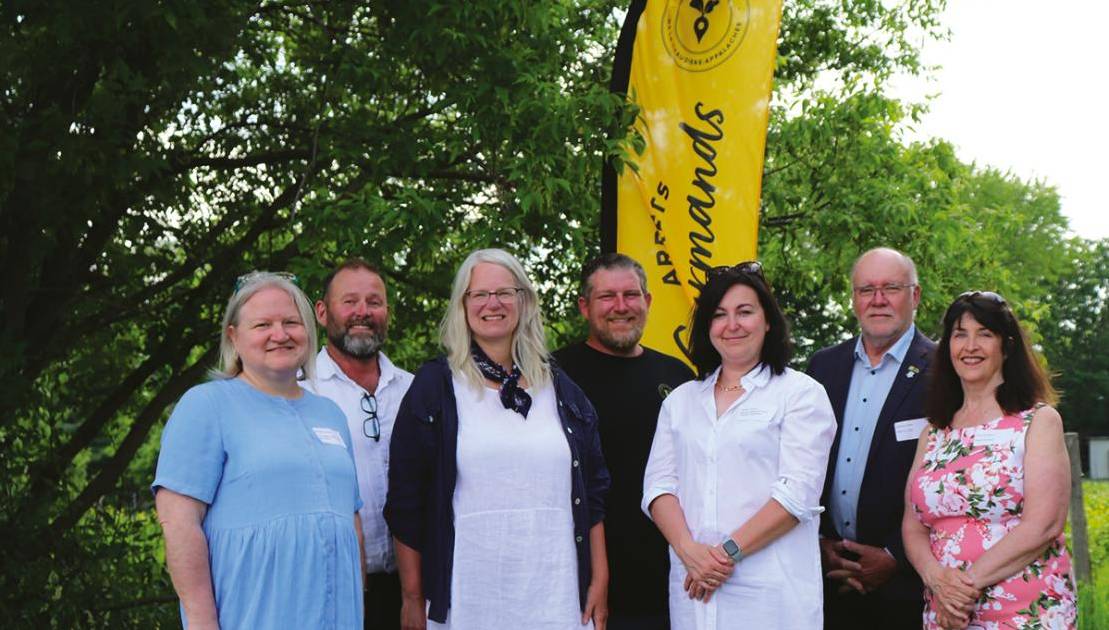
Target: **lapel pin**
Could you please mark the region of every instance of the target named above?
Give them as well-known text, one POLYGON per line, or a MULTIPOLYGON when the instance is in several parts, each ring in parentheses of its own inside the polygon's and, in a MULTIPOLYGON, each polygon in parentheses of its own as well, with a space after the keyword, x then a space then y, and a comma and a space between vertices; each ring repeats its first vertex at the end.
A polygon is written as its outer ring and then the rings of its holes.
POLYGON ((911 365, 907 368, 906 377, 910 379, 915 377, 919 373, 920 369, 915 365, 911 365))

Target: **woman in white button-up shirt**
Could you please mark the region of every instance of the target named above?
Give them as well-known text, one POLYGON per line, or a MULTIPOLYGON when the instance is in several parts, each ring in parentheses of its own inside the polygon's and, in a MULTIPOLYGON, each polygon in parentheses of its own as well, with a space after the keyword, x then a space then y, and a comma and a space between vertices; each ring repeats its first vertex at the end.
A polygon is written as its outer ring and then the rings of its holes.
POLYGON ((733 628, 819 628, 822 624, 822 581, 818 543, 819 501, 836 424, 824 387, 807 376, 786 367, 791 351, 786 321, 756 262, 710 270, 694 311, 689 349, 700 377, 677 388, 664 401, 645 474, 643 507, 671 545, 670 608, 672 628, 706 630, 733 628))

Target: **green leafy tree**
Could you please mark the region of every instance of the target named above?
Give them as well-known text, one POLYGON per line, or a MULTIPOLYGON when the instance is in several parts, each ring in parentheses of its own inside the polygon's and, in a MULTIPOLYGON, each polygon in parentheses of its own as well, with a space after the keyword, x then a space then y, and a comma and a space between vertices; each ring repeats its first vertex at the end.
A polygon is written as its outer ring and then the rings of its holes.
POLYGON ((1083 438, 1093 435, 1109 435, 1109 304, 1109 239, 1093 240, 1076 239, 1068 243, 1069 254, 1066 259, 1070 266, 1047 297, 1049 315, 1041 328, 1044 349, 1051 371, 1055 373, 1055 384, 1061 394, 1059 409, 1068 430, 1078 431, 1083 438))
POLYGON ((157 557, 157 529, 145 514, 159 427, 170 405, 213 364, 220 312, 236 276, 252 268, 293 269, 312 293, 329 266, 346 255, 359 254, 380 264, 394 292, 395 357, 409 367, 436 352, 432 332, 447 295, 447 281, 462 256, 477 246, 504 245, 528 261, 554 304, 564 302, 573 262, 593 240, 599 165, 615 151, 624 123, 624 100, 604 86, 617 25, 610 2, 504 3, 127 2, 102 5, 14 2, 4 4, 0 64, 4 79, 0 177, 0 256, 12 280, 3 287, 0 338, 8 350, 0 370, 0 441, 6 485, 0 500, 0 528, 14 543, 3 550, 3 617, 38 626, 149 624, 176 619, 175 606, 135 606, 173 599, 157 557))

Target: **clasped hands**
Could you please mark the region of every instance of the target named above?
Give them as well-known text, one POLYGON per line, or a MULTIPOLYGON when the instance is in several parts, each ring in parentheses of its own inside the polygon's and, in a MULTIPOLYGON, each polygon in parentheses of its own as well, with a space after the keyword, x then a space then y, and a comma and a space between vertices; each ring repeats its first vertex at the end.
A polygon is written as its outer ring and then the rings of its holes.
POLYGON ((922 577, 925 584, 932 593, 933 603, 932 607, 937 616, 937 623, 944 629, 962 629, 967 627, 981 593, 979 589, 975 588, 973 579, 967 572, 958 568, 940 566, 922 577))
POLYGON ((708 602, 712 595, 728 578, 734 570, 734 562, 719 545, 713 546, 690 540, 675 550, 687 573, 683 587, 690 598, 708 602))
POLYGON ((839 540, 820 538, 821 555, 826 577, 841 582, 839 592, 843 593, 853 590, 861 594, 865 594, 878 588, 892 577, 897 569, 897 560, 883 548, 858 543, 849 539, 839 540))
MULTIPOLYGON (((821 539, 819 543, 827 578, 841 581, 840 592, 855 591, 861 594, 872 592, 891 578, 897 569, 897 561, 884 549, 847 540, 821 539)), ((940 567, 930 575, 922 576, 925 584, 932 592, 938 622, 942 628, 961 629, 968 625, 980 593, 974 586, 972 578, 965 572, 955 568, 940 567)))

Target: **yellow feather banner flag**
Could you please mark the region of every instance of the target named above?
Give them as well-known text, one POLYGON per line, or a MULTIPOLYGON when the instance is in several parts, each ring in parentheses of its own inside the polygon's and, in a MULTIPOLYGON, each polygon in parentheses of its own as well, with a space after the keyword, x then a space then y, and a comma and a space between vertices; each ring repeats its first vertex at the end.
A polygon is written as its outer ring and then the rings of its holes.
POLYGON ((644 265, 653 301, 643 344, 688 361, 688 327, 691 308, 710 268, 756 259, 759 204, 771 88, 781 10, 781 0, 654 0, 631 3, 617 48, 611 89, 626 94, 640 109, 635 128, 646 142, 645 152, 633 159, 637 168, 624 168, 619 177, 611 167, 606 168, 603 190, 602 250, 624 252, 644 265))

